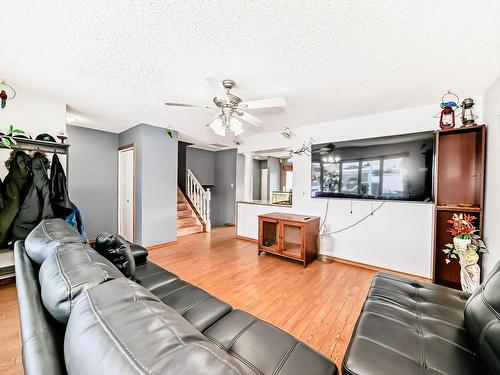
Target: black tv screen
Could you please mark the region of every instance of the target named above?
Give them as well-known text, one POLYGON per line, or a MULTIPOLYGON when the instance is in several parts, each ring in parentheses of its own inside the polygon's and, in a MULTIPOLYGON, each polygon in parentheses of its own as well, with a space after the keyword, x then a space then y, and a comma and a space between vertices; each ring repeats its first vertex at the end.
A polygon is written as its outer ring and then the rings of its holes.
POLYGON ((311 191, 311 197, 325 197, 371 199, 411 201, 417 201, 428 202, 433 200, 433 179, 434 135, 432 131, 412 134, 318 144, 312 146, 311 191))

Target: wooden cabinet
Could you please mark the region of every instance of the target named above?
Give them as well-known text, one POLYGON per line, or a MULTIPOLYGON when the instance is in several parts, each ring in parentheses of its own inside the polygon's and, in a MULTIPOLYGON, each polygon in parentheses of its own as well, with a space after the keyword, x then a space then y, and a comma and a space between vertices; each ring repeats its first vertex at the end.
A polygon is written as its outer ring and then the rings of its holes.
POLYGON ((486 126, 477 126, 436 131, 436 148, 435 209, 434 222, 435 226, 434 237, 433 279, 435 283, 460 289, 460 267, 457 260, 446 265, 445 256, 442 250, 446 244, 453 241, 451 234, 446 231, 451 227, 447 221, 455 214, 465 213, 476 216, 475 223, 476 227, 482 234, 483 222, 483 206, 484 198, 485 148, 486 126))
POLYGON ((279 213, 272 213, 259 216, 258 255, 262 252, 270 253, 302 262, 305 266, 316 258, 317 254, 317 238, 319 234, 319 226, 320 218, 315 216, 311 216, 279 213))

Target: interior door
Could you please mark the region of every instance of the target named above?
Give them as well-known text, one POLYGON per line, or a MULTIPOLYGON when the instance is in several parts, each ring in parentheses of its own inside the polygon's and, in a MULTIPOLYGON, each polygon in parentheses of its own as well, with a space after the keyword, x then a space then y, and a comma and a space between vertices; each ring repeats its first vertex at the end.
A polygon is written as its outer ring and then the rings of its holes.
POLYGON ((118 233, 127 240, 134 243, 134 183, 135 168, 134 157, 134 147, 131 147, 119 150, 118 187, 118 233))

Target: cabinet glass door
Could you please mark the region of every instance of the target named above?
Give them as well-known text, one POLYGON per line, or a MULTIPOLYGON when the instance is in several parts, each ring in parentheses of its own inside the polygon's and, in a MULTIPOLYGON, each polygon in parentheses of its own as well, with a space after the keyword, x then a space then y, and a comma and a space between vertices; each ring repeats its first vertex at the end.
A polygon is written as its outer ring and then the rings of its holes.
POLYGON ((283 254, 289 256, 297 258, 302 260, 302 228, 301 224, 290 222, 283 222, 282 237, 282 250, 283 254))
POLYGON ((278 228, 278 222, 275 220, 262 219, 261 224, 261 229, 262 237, 260 240, 260 246, 266 250, 271 251, 278 252, 278 235, 279 237, 278 228))

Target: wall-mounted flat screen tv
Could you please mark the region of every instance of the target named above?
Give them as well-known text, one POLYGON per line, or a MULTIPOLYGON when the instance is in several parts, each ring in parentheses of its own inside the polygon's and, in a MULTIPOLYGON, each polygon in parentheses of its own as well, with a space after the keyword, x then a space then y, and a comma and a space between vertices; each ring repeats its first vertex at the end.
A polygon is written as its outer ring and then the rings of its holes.
POLYGON ((375 138, 317 144, 312 146, 311 191, 311 197, 324 197, 413 201, 430 202, 433 198, 433 178, 434 136, 433 132, 418 133, 375 138))

